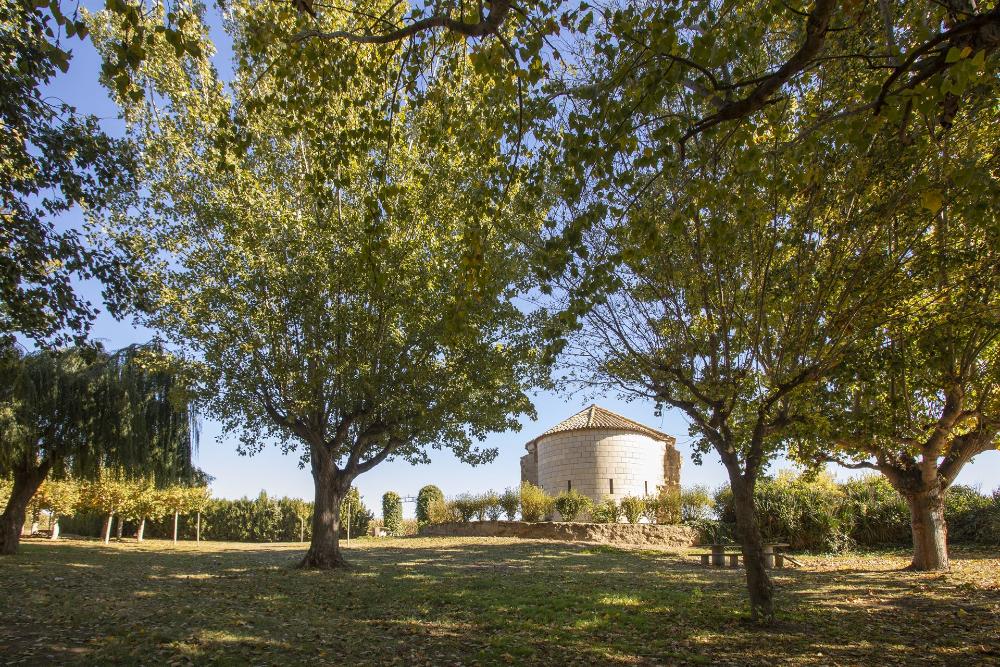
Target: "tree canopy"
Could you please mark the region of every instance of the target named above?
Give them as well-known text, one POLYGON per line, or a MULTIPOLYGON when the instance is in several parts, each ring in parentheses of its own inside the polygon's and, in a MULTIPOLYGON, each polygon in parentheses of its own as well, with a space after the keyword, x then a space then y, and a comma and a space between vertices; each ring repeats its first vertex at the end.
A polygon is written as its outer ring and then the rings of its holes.
MULTIPOLYGON (((426 462, 428 448, 447 448, 471 464, 491 460, 496 451, 477 448, 473 441, 491 431, 517 428, 516 416, 533 411, 524 390, 534 381, 537 357, 516 299, 529 285, 524 238, 540 225, 542 201, 499 156, 505 131, 493 121, 498 108, 511 108, 517 100, 486 85, 459 43, 444 46, 437 62, 439 77, 404 99, 406 58, 397 49, 377 46, 303 47, 300 74, 291 80, 272 75, 270 48, 255 37, 262 24, 292 20, 274 3, 245 2, 232 5, 228 28, 233 40, 235 76, 230 95, 210 64, 211 47, 200 23, 190 25, 191 34, 202 40, 201 57, 178 53, 165 39, 146 47, 151 56, 141 67, 140 88, 151 93, 139 103, 120 97, 138 150, 143 187, 111 223, 141 269, 149 311, 141 320, 161 330, 198 363, 206 409, 222 421, 226 432, 242 434, 241 452, 252 453, 273 438, 312 466, 318 493, 334 491, 336 499, 317 498, 317 507, 337 506, 351 479, 390 457, 426 462)), ((94 35, 107 55, 123 28, 109 15, 95 22, 94 35)), ((313 525, 313 547, 327 533, 313 525)), ((318 508, 313 521, 326 521, 318 508)))
POLYGON ((13 478, 13 490, 2 517, 1 553, 14 553, 27 504, 47 475, 58 477, 70 474, 79 479, 96 478, 104 468, 116 468, 128 475, 147 475, 163 481, 187 478, 191 473, 191 455, 197 444, 198 430, 194 413, 187 403, 186 387, 168 358, 157 348, 127 348, 113 355, 91 347, 36 351, 25 355, 17 346, 3 348, 0 362, 0 476, 13 478))
POLYGON ((103 132, 96 118, 79 114, 72 106, 44 94, 44 87, 68 69, 71 56, 60 37, 85 37, 88 33, 80 18, 63 16, 58 1, 48 5, 20 0, 0 1, 0 123, 4 129, 0 139, 0 244, 5 249, 0 255, 0 343, 9 343, 17 334, 41 344, 84 340, 95 313, 94 306, 78 296, 71 280, 96 277, 105 282, 110 303, 117 306, 125 274, 112 254, 98 252, 83 240, 80 229, 64 229, 57 225, 58 217, 77 206, 93 211, 106 205, 110 196, 129 180, 130 166, 125 148, 103 132))

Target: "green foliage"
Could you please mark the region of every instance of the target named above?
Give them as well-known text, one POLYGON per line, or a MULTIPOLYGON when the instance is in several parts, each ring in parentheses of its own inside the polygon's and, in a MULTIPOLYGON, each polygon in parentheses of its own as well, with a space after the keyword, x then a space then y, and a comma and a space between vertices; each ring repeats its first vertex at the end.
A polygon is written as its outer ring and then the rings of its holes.
POLYGON ((433 524, 449 523, 463 521, 462 516, 455 506, 453 502, 447 502, 443 499, 434 498, 430 503, 428 507, 428 514, 429 522, 433 524))
POLYGON ((848 508, 847 514, 852 521, 851 538, 858 546, 867 547, 909 543, 911 539, 910 514, 905 500, 882 476, 866 476, 847 481, 840 485, 848 508))
POLYGON ((398 494, 392 491, 387 491, 382 498, 382 510, 383 526, 390 536, 396 536, 400 534, 402 528, 403 514, 402 500, 398 494))
MULTIPOLYGON (((81 484, 72 478, 64 479, 47 479, 39 488, 32 499, 32 505, 35 510, 42 510, 50 512, 57 517, 73 514, 81 502, 81 484)), ((2 490, 0 490, 0 502, 5 501, 2 490)))
POLYGON ((522 520, 528 522, 538 522, 550 516, 554 509, 554 499, 543 489, 528 482, 523 482, 520 488, 520 507, 522 520))
MULTIPOLYGON (((351 537, 359 537, 367 534, 374 516, 372 512, 364 505, 362 497, 357 487, 352 486, 341 503, 340 511, 341 521, 341 527, 340 532, 341 536, 346 536, 349 524, 351 537)), ((307 503, 308 511, 307 516, 311 517, 312 511, 312 503, 307 503)))
POLYGON ((451 500, 450 504, 454 511, 462 522, 470 522, 475 518, 479 504, 477 496, 469 493, 464 493, 456 496, 451 500))
MULTIPOLYGON (((529 287, 530 269, 522 238, 536 229, 544 207, 520 171, 501 159, 507 129, 495 119, 518 104, 509 91, 493 91, 470 61, 463 43, 440 43, 437 77, 408 99, 405 77, 385 75, 407 67, 408 54, 390 47, 331 41, 318 48, 294 48, 264 35, 289 34, 297 25, 295 14, 278 4, 239 0, 228 8, 223 26, 232 42, 233 81, 220 81, 207 28, 197 8, 187 8, 181 28, 159 3, 131 22, 115 11, 93 17, 91 34, 106 63, 117 63, 121 45, 140 32, 150 67, 137 67, 133 84, 146 97, 134 98, 105 77, 123 108, 143 178, 109 220, 115 240, 128 249, 145 290, 141 319, 195 357, 206 409, 241 439, 241 451, 253 453, 269 441, 278 441, 285 452, 307 447, 303 455, 352 480, 389 457, 426 463, 430 448, 448 449, 472 465, 492 460, 497 451, 476 445, 489 432, 518 428, 518 416, 534 411, 525 390, 539 379, 537 345, 525 332, 528 319, 511 298, 529 287)), ((317 21, 332 31, 344 26, 344 16, 325 12, 317 21)))
MULTIPOLYGON (((836 484, 828 477, 783 474, 760 483, 755 497, 763 535, 766 540, 788 542, 795 549, 822 552, 840 551, 854 547, 869 548, 911 544, 910 511, 905 501, 882 476, 867 476, 836 484)), ((969 487, 957 486, 945 495, 945 514, 949 529, 949 540, 958 543, 995 543, 997 535, 995 522, 998 493, 988 497, 969 487)), ((735 528, 731 492, 727 486, 716 492, 715 502, 719 520, 717 524, 701 519, 691 523, 704 531, 715 531, 720 535, 732 534, 735 528)))
POLYGON ((680 495, 679 519, 684 522, 692 522, 711 518, 714 507, 714 501, 708 487, 700 485, 682 489, 680 495))
POLYGON ((612 497, 608 497, 600 503, 595 504, 591 510, 591 520, 596 523, 618 523, 622 516, 622 509, 612 497))
POLYGON ((444 500, 444 494, 436 485, 426 485, 419 490, 416 503, 416 520, 421 524, 430 522, 429 507, 434 500, 444 500))
POLYGON ((490 490, 484 494, 485 518, 490 521, 499 521, 503 513, 503 508, 501 504, 501 496, 495 490, 490 490))
POLYGON ((554 500, 554 508, 558 511, 562 521, 572 522, 584 515, 588 513, 593 504, 590 498, 582 494, 575 490, 570 490, 561 493, 556 496, 554 500))
POLYGON ((197 421, 183 375, 159 346, 126 348, 114 354, 91 348, 44 350, 23 354, 17 347, 0 347, 0 404, 8 407, 0 412, 0 477, 43 466, 57 478, 70 473, 78 479, 96 478, 104 467, 116 467, 123 476, 146 475, 164 483, 192 477, 191 456, 197 445, 197 421))
POLYGON ((93 306, 74 292, 74 285, 79 279, 98 278, 104 282, 109 302, 115 308, 125 279, 115 258, 84 241, 80 230, 56 222, 59 216, 79 205, 92 212, 108 205, 117 190, 130 187, 132 167, 126 144, 103 133, 97 117, 81 115, 70 105, 52 96, 47 90, 70 65, 69 37, 86 38, 86 28, 76 15, 66 17, 60 10, 60 2, 32 2, 28 0, 1 0, 0 5, 0 128, 0 246, 5 249, 0 255, 0 345, 9 345, 16 333, 41 344, 64 343, 71 339, 83 343, 96 312, 93 306))
POLYGON ((101 471, 96 478, 83 483, 80 493, 80 507, 106 515, 130 514, 132 506, 135 501, 134 485, 119 470, 107 469, 101 471))
POLYGON ((520 506, 520 493, 518 489, 509 487, 500 495, 499 502, 500 506, 507 521, 513 521, 516 519, 518 510, 520 506))
POLYGON ((634 496, 625 496, 620 502, 620 510, 622 514, 630 524, 638 523, 640 519, 643 515, 646 509, 646 499, 634 496))
POLYGON ((677 490, 664 487, 660 487, 655 496, 648 496, 644 499, 646 507, 644 514, 649 521, 661 524, 678 524, 681 520, 681 508, 682 496, 677 490))

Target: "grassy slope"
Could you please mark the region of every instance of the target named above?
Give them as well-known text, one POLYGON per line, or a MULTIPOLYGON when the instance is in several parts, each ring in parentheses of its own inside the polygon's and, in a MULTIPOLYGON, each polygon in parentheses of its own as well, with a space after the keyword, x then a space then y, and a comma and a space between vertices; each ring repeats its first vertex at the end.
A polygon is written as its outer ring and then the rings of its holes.
POLYGON ((740 572, 702 568, 689 556, 504 539, 462 538, 411 538, 354 542, 348 554, 355 566, 347 572, 302 572, 290 567, 302 553, 301 545, 126 543, 107 546, 90 541, 25 542, 20 555, 0 560, 0 665, 9 661, 106 663, 297 664, 308 660, 344 664, 475 664, 543 662, 554 664, 900 664, 1000 664, 1000 553, 956 550, 954 573, 916 575, 896 570, 907 563, 903 553, 804 559, 807 569, 779 571, 775 576, 781 613, 779 626, 763 633, 742 622, 744 591, 740 572))

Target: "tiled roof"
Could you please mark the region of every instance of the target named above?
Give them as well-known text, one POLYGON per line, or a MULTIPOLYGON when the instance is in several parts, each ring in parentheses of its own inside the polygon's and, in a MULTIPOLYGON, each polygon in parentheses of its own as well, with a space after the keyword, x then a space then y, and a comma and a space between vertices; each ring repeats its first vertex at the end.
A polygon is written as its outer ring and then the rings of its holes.
POLYGON ((552 427, 527 444, 535 442, 548 435, 569 431, 590 430, 614 430, 638 433, 674 445, 675 438, 659 431, 647 427, 640 423, 600 407, 595 404, 572 416, 552 427))

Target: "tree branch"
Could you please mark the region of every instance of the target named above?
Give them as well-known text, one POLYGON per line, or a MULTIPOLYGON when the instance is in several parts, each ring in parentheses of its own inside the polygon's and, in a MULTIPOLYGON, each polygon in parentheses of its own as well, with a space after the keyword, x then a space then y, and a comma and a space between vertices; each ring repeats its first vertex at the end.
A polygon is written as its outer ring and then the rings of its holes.
POLYGON ((455 19, 447 14, 438 14, 421 19, 410 24, 388 32, 376 34, 361 34, 345 30, 326 32, 315 30, 304 30, 292 37, 293 44, 310 38, 325 39, 345 39, 354 43, 369 44, 388 44, 404 40, 430 30, 442 29, 462 35, 468 38, 484 37, 492 34, 496 34, 510 12, 514 0, 494 0, 487 15, 476 23, 467 23, 459 19, 455 19))

